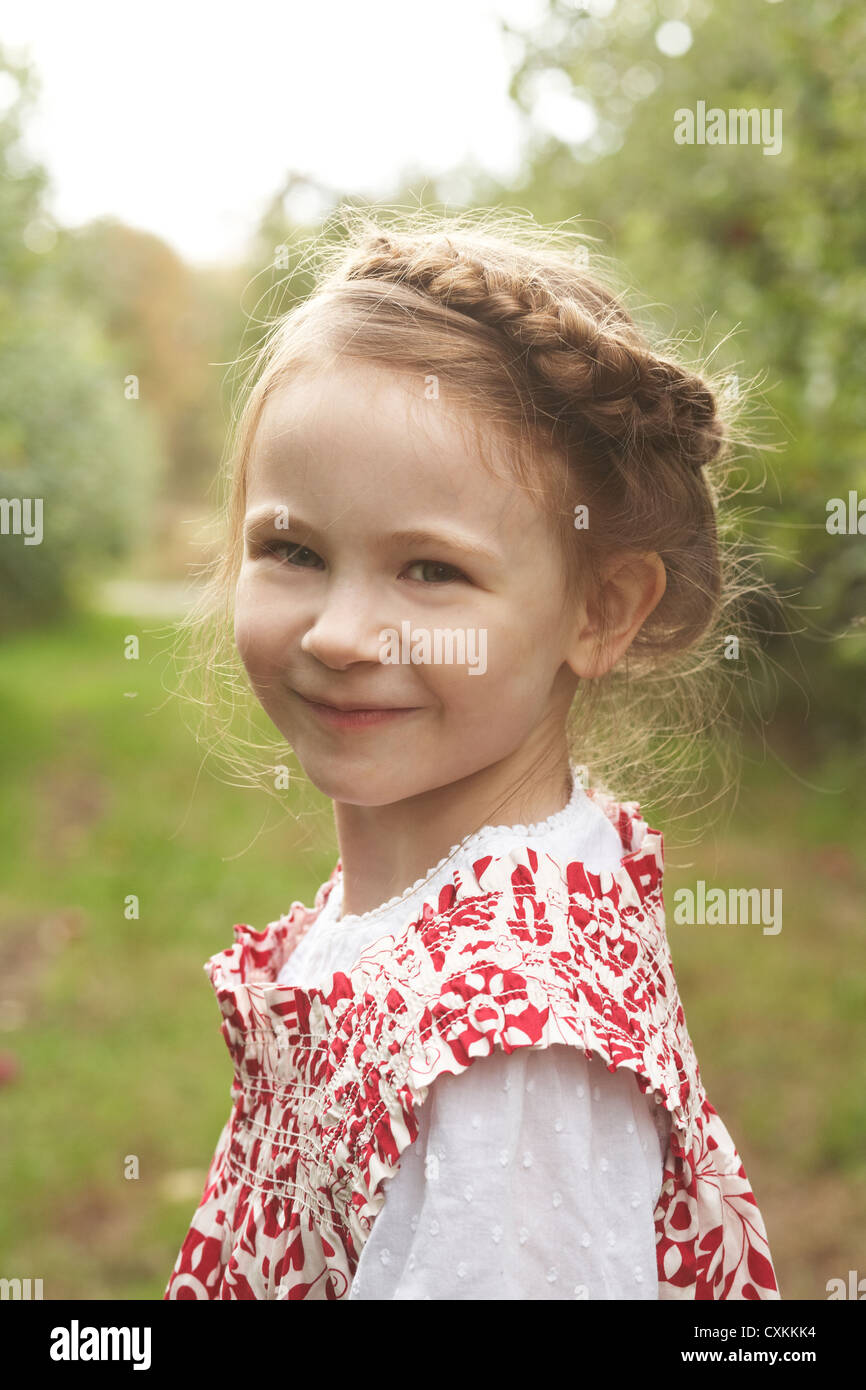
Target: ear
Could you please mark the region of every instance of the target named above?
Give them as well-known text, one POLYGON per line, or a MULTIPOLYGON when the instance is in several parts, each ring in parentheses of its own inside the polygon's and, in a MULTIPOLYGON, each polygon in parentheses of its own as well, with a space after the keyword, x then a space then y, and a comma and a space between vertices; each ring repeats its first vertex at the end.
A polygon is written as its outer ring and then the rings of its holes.
POLYGON ((601 677, 614 667, 631 644, 643 623, 662 598, 666 587, 666 570, 657 553, 620 552, 604 564, 600 579, 600 590, 588 596, 581 606, 566 661, 577 676, 586 679, 601 677), (606 615, 607 632, 602 627, 602 611, 606 615))

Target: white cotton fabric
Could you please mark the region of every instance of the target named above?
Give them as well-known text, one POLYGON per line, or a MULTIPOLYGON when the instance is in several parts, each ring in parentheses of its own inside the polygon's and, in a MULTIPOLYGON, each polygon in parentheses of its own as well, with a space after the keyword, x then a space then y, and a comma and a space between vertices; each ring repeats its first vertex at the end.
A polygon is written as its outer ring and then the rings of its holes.
POLYGON ((359 1260, 349 1297, 363 1299, 657 1299, 658 1290, 653 1213, 662 1185, 663 1138, 631 1072, 609 1073, 599 1058, 588 1059, 571 1046, 555 1045, 542 1050, 521 1049, 476 1060, 463 1075, 440 1075, 420 1109, 418 1139, 402 1154, 398 1173, 385 1185, 386 1199, 359 1260))
MULTIPOLYGON (((641 1092, 632 1071, 609 1072, 601 1060, 559 1043, 542 1049, 497 1050, 475 1061, 461 1075, 441 1074, 419 1109, 419 1135, 401 1156, 397 1172, 384 1185, 385 1201, 361 1254, 348 1297, 360 1299, 657 1299, 654 1212, 660 1192, 669 1132, 667 1111, 641 1092)), ((351 969, 360 952, 380 937, 403 929, 425 900, 434 901, 440 887, 484 854, 500 855, 526 845, 563 863, 578 860, 595 873, 617 868, 624 853, 616 830, 581 786, 583 770, 575 766, 570 800, 564 809, 536 825, 486 827, 467 838, 406 893, 365 914, 340 917, 342 879, 338 878, 325 906, 282 969, 277 981, 306 988, 325 986, 336 971, 351 969)))

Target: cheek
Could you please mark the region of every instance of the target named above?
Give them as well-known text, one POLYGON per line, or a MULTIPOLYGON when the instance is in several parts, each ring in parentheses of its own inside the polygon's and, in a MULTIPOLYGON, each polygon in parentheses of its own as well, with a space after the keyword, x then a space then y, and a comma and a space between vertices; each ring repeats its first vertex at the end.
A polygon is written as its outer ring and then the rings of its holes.
POLYGON ((471 663, 433 666, 427 678, 428 684, 433 685, 450 715, 475 731, 528 717, 533 719, 549 693, 551 674, 545 659, 543 631, 538 625, 521 620, 498 623, 484 628, 484 637, 476 636, 471 663))
POLYGON ((264 601, 262 595, 256 593, 256 586, 242 577, 236 589, 234 612, 234 640, 242 662, 250 675, 266 676, 281 663, 285 646, 286 638, 278 618, 279 608, 264 601))

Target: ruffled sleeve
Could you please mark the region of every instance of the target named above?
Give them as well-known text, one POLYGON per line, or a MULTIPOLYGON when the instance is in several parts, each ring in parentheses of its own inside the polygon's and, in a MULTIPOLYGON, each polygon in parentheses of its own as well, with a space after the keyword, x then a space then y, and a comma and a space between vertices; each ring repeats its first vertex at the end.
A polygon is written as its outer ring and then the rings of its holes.
POLYGON ((669 1133, 667 1112, 641 1093, 632 1071, 609 1072, 602 1061, 571 1047, 555 1046, 480 1057, 462 1076, 438 1076, 419 1112, 419 1133, 385 1188, 386 1198, 357 1264, 350 1299, 657 1299, 655 1210, 660 1194, 669 1133))

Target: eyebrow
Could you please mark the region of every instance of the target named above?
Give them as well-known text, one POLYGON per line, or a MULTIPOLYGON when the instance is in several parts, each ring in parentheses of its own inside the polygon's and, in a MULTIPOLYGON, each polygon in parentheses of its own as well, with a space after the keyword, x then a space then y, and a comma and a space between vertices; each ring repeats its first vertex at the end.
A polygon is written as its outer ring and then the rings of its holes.
POLYGON ((482 545, 474 539, 455 533, 422 530, 407 530, 390 533, 392 541, 410 546, 443 546, 447 548, 466 552, 494 563, 501 561, 501 554, 482 545))
MULTIPOLYGON (((501 554, 486 547, 474 539, 456 532, 452 533, 421 529, 409 529, 390 533, 389 542, 411 546, 423 546, 442 547, 470 554, 495 564, 501 562, 501 554)), ((249 536, 267 531, 288 528, 275 528, 276 506, 266 506, 257 509, 249 514, 245 523, 245 534, 249 536)), ((315 528, 290 512, 290 521, 293 529, 307 533, 311 538, 319 535, 315 528)))
POLYGON ((283 509, 274 504, 270 506, 262 506, 247 514, 244 524, 244 534, 248 536, 256 533, 284 528, 277 528, 275 523, 276 513, 283 509))

